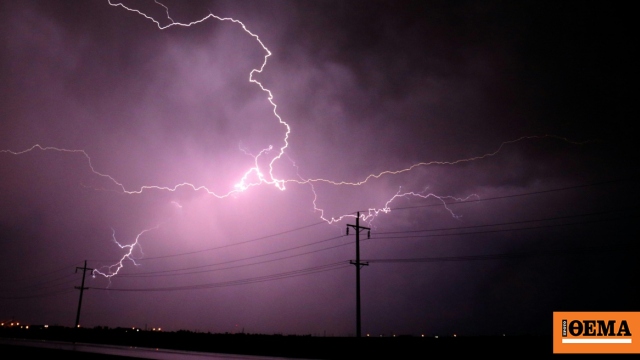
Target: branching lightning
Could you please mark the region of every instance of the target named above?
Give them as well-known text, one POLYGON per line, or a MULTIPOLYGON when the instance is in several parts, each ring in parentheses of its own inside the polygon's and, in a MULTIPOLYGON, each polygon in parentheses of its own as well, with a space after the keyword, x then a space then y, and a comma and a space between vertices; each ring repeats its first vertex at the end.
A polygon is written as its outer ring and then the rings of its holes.
MULTIPOLYGON (((175 22, 169 15, 169 9, 164 5, 155 0, 155 3, 163 7, 166 11, 167 17, 171 22, 164 26, 157 20, 136 9, 130 8, 121 3, 115 3, 109 0, 109 5, 122 8, 137 13, 154 22, 161 31, 174 26, 189 27, 203 22, 211 18, 221 21, 229 21, 240 25, 245 32, 255 39, 266 53, 262 63, 259 68, 252 69, 249 75, 249 82, 253 83, 259 86, 261 90, 267 93, 267 98, 273 109, 273 114, 278 120, 280 124, 286 128, 283 141, 284 145, 280 147, 278 153, 269 161, 269 178, 266 178, 258 165, 258 158, 271 150, 272 146, 261 151, 255 158, 256 166, 249 169, 244 175, 239 183, 235 185, 235 189, 224 195, 215 195, 219 197, 224 197, 236 192, 243 191, 250 187, 265 183, 274 185, 281 190, 285 189, 284 180, 276 179, 273 173, 273 164, 282 157, 288 145, 288 140, 291 129, 288 123, 283 120, 277 112, 277 105, 274 101, 274 97, 271 91, 263 86, 259 81, 254 78, 254 75, 262 73, 267 63, 268 58, 272 55, 271 51, 264 45, 259 36, 248 30, 244 23, 238 20, 227 17, 220 17, 211 13, 201 19, 188 23, 175 22), (256 183, 247 182, 248 176, 254 172, 260 181, 256 183)), ((186 185, 194 186, 190 184, 181 184, 177 186, 186 185)), ((215 194, 207 189, 207 191, 213 195, 215 194)))
POLYGON ((295 180, 288 180, 284 182, 294 182, 302 184, 316 182, 324 182, 333 185, 342 185, 359 186, 364 184, 373 179, 377 179, 387 175, 396 175, 410 171, 420 167, 435 165, 453 165, 480 160, 494 156, 501 152, 505 146, 525 140, 534 139, 553 138, 574 144, 583 144, 586 142, 576 142, 559 136, 546 134, 548 135, 535 135, 525 136, 512 140, 502 142, 498 148, 494 151, 477 156, 450 161, 440 161, 422 162, 414 164, 406 168, 395 170, 389 170, 383 171, 377 174, 371 174, 366 176, 363 180, 355 182, 338 181, 334 181, 320 178, 316 179, 310 179, 301 181, 295 180))
MULTIPOLYGON (((262 64, 249 72, 249 82, 256 84, 263 91, 272 107, 273 114, 284 130, 282 145, 276 146, 270 145, 254 156, 244 150, 240 150, 254 158, 253 166, 249 168, 232 188, 223 192, 215 192, 205 186, 199 186, 186 182, 180 183, 172 187, 152 185, 144 185, 137 189, 128 189, 122 182, 107 174, 98 171, 94 166, 88 153, 83 150, 72 150, 37 144, 23 151, 0 150, 0 153, 6 153, 18 156, 37 150, 81 155, 85 158, 89 167, 94 174, 111 182, 123 193, 134 195, 149 190, 157 190, 174 192, 180 188, 190 188, 194 191, 203 191, 218 198, 223 198, 246 191, 250 188, 263 184, 272 185, 284 192, 287 184, 309 185, 313 194, 313 207, 323 220, 330 224, 341 221, 346 217, 353 218, 355 214, 349 214, 336 217, 325 217, 324 210, 317 206, 318 197, 314 184, 323 183, 335 186, 361 186, 375 179, 410 172, 418 168, 439 165, 453 165, 480 160, 495 156, 510 144, 532 139, 553 138, 567 142, 575 143, 567 139, 552 135, 523 136, 516 139, 503 142, 493 151, 478 156, 450 161, 442 161, 420 162, 405 168, 388 170, 364 176, 360 181, 351 182, 319 178, 307 179, 300 177, 296 179, 284 179, 277 177, 274 171, 274 164, 283 157, 288 146, 291 127, 278 113, 273 93, 256 79, 256 75, 262 73, 272 53, 265 45, 257 34, 250 31, 241 21, 227 17, 221 17, 210 13, 201 19, 187 23, 175 22, 170 15, 168 7, 155 0, 155 3, 165 9, 168 24, 162 25, 159 21, 139 10, 127 6, 121 3, 108 0, 110 6, 123 8, 124 10, 136 13, 153 22, 161 31, 173 27, 191 27, 210 19, 237 24, 262 47, 265 53, 262 64), (268 169, 261 168, 259 161, 266 158, 268 165, 268 169)), ((438 199, 453 217, 458 217, 446 204, 445 200, 465 201, 478 195, 470 195, 464 198, 455 198, 451 196, 443 196, 425 192, 403 192, 399 190, 380 208, 370 208, 361 215, 363 220, 370 221, 380 213, 387 213, 391 211, 390 204, 396 199, 405 197, 434 198, 438 199)), ((144 230, 137 235, 134 242, 128 245, 123 245, 117 241, 113 231, 113 241, 126 252, 116 264, 92 271, 94 276, 99 275, 110 278, 116 275, 124 265, 124 261, 129 260, 136 264, 132 254, 135 248, 140 246, 139 242, 141 235, 158 227, 144 230)), ((182 206, 174 202, 174 206, 182 206)))
POLYGON ((117 241, 114 228, 112 231, 112 239, 114 243, 122 249, 126 249, 125 254, 121 257, 120 261, 115 264, 108 266, 103 267, 104 270, 94 269, 92 272, 93 277, 96 277, 96 275, 100 275, 106 278, 110 278, 118 274, 123 267, 124 266, 123 262, 127 260, 131 261, 134 265, 138 265, 132 255, 135 248, 137 247, 141 249, 139 242, 141 236, 145 233, 158 228, 158 226, 152 228, 141 231, 136 237, 134 242, 127 245, 123 245, 117 241))

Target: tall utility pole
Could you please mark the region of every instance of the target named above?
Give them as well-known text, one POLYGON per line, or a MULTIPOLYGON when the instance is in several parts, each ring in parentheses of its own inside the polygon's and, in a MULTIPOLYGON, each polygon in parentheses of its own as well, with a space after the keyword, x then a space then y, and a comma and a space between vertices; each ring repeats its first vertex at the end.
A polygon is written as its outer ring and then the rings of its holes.
POLYGON ((75 288, 80 290, 80 294, 77 312, 75 324, 75 328, 79 328, 79 323, 81 307, 82 302, 83 292, 85 289, 89 289, 84 287, 86 270, 87 271, 93 271, 94 269, 87 268, 87 262, 85 259, 84 263, 84 267, 76 267, 76 272, 77 274, 78 270, 82 270, 83 271, 82 282, 80 287, 75 287, 75 288))
POLYGON ((354 228, 356 233, 356 258, 355 262, 350 260, 350 264, 355 265, 356 269, 356 329, 357 327, 356 335, 359 339, 361 336, 361 309, 360 286, 360 271, 362 266, 369 266, 368 262, 360 262, 360 251, 359 249, 360 231, 364 229, 368 230, 368 239, 370 236, 370 228, 360 226, 359 223, 360 216, 360 212, 357 212, 356 223, 355 225, 347 224, 347 235, 349 235, 349 227, 354 228))

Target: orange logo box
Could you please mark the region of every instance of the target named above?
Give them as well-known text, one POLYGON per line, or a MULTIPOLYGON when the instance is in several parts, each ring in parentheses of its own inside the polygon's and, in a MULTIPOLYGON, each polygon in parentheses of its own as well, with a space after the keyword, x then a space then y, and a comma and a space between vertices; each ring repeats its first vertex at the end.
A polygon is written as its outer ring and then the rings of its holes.
POLYGON ((553 312, 553 353, 640 353, 640 312, 553 312))

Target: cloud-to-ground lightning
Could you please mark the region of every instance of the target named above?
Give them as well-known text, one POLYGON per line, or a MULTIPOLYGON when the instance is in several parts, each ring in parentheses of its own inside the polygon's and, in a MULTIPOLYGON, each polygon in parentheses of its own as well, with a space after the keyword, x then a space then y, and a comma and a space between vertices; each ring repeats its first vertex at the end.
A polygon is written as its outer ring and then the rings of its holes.
MULTIPOLYGON (((315 178, 280 178, 275 172, 274 165, 284 157, 289 144, 289 138, 292 133, 291 127, 278 113, 273 93, 254 77, 263 72, 272 53, 256 33, 251 32, 243 22, 234 18, 217 16, 211 13, 198 20, 186 23, 177 22, 170 16, 169 8, 156 0, 156 4, 164 8, 168 24, 162 26, 161 22, 141 11, 112 0, 108 0, 108 5, 136 13, 153 22, 161 31, 174 27, 192 27, 210 19, 236 24, 261 47, 265 54, 259 67, 252 69, 249 74, 249 82, 259 87, 265 94, 272 108, 273 115, 283 129, 282 144, 269 146, 259 151, 256 156, 243 151, 254 158, 253 165, 228 189, 221 191, 214 190, 205 186, 184 182, 171 186, 143 185, 136 189, 130 189, 121 181, 110 175, 101 172, 94 167, 90 155, 84 150, 62 148, 37 144, 25 150, 18 151, 8 150, 0 150, 0 152, 18 156, 33 151, 49 151, 79 155, 85 158, 88 166, 94 174, 111 182, 123 193, 132 195, 141 193, 148 190, 175 191, 180 188, 190 188, 194 191, 202 191, 221 199, 243 192, 253 187, 265 184, 274 186, 283 192, 288 184, 308 185, 313 193, 312 208, 320 214, 320 218, 330 224, 340 221, 347 217, 354 217, 354 214, 326 217, 323 209, 318 206, 316 201, 318 197, 314 184, 323 183, 333 186, 361 186, 375 179, 407 173, 418 168, 439 165, 453 165, 485 159, 497 155, 508 145, 523 141, 535 139, 550 138, 572 143, 570 140, 552 135, 538 135, 526 136, 503 142, 494 150, 477 156, 450 161, 440 161, 420 162, 405 168, 392 169, 362 176, 361 180, 352 182, 333 179, 315 178), (261 168, 261 164, 268 164, 266 168, 261 168)), ((391 210, 390 205, 394 200, 404 197, 437 198, 452 216, 457 216, 446 204, 446 200, 465 201, 478 195, 472 194, 466 197, 458 198, 446 195, 438 195, 433 193, 409 191, 403 192, 399 190, 386 201, 383 206, 370 208, 361 215, 363 220, 370 220, 382 212, 387 213, 391 210)), ((94 270, 94 275, 101 275, 108 278, 115 276, 123 266, 124 260, 130 260, 135 264, 132 254, 143 234, 156 228, 141 231, 136 237, 134 242, 128 245, 123 245, 115 239, 115 230, 112 239, 121 249, 125 249, 126 253, 118 263, 107 267, 104 271, 94 270)), ((174 202, 174 206, 182 206, 174 202)))
POLYGON ((103 272, 99 269, 95 269, 92 271, 94 278, 97 274, 108 278, 110 278, 118 274, 119 272, 124 266, 123 262, 127 260, 131 261, 134 265, 138 265, 133 257, 133 252, 136 247, 141 248, 139 241, 141 236, 147 232, 151 231, 158 228, 158 226, 152 228, 146 229, 142 231, 136 236, 134 241, 130 244, 126 245, 121 244, 116 238, 116 233, 114 229, 112 229, 112 239, 114 243, 122 249, 126 249, 125 253, 117 263, 112 265, 103 267, 103 272))

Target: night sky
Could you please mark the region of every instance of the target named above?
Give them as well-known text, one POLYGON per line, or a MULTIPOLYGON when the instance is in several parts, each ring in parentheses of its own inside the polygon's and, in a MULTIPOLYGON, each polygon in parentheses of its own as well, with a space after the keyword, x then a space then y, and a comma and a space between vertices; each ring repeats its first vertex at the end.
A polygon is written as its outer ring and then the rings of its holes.
POLYGON ((162 1, 139 0, 126 2, 41 0, 0 2, 0 321, 74 326, 83 264, 102 273, 87 272, 80 324, 84 326, 159 328, 166 330, 355 336, 355 235, 344 232, 361 212, 361 242, 362 321, 362 334, 462 335, 551 334, 552 311, 640 311, 637 294, 638 252, 638 154, 636 135, 636 66, 630 66, 636 45, 633 10, 620 2, 496 1, 162 1), (211 15, 232 20, 207 19, 189 27, 170 24, 195 22, 211 15))

